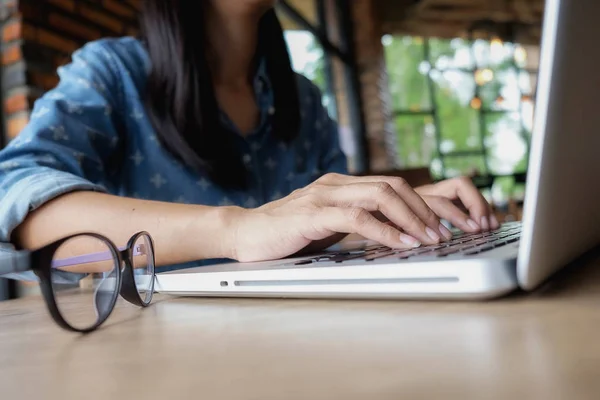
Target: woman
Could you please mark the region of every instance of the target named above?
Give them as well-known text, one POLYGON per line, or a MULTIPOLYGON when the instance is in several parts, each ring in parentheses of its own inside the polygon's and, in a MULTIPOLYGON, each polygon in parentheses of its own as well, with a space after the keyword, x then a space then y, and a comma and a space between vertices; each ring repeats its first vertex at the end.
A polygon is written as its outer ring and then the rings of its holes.
POLYGON ((215 258, 253 261, 285 257, 307 248, 315 249, 330 245, 349 233, 357 233, 392 247, 412 247, 446 240, 451 233, 439 222, 442 217, 467 232, 499 227, 487 203, 468 180, 452 180, 414 190, 397 178, 346 176, 346 161, 338 143, 336 127, 322 107, 318 90, 306 79, 293 74, 283 35, 273 8, 275 0, 146 1, 142 18, 144 41, 130 38, 100 40, 89 44, 74 54, 72 63, 59 69, 60 84, 36 102, 28 127, 0 153, 0 241, 32 249, 78 231, 96 231, 122 245, 135 231, 148 230, 155 240, 157 265, 167 266, 215 258), (466 216, 451 201, 460 199, 470 212, 466 216))

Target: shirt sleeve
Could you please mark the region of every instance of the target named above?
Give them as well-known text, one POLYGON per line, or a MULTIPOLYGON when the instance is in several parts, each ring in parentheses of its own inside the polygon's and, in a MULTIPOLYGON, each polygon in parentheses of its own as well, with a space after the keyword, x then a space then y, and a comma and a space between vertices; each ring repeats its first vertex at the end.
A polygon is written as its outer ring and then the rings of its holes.
POLYGON ((26 218, 27 214, 52 199, 69 192, 82 190, 108 192, 111 166, 119 144, 117 110, 121 109, 122 93, 114 56, 108 47, 98 42, 92 42, 74 53, 70 64, 58 69, 59 83, 56 88, 48 92, 35 103, 29 123, 19 135, 0 153, 0 243, 9 244, 12 231, 26 218))

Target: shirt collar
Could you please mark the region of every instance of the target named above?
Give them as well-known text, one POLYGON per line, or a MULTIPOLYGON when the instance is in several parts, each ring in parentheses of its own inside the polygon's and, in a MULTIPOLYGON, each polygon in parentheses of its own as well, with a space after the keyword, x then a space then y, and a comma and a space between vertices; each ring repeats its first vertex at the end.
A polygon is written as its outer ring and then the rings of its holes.
MULTIPOLYGON (((264 57, 262 57, 259 62, 253 79, 253 83, 256 101, 260 112, 260 117, 259 126, 247 137, 258 135, 266 132, 269 125, 269 120, 274 112, 274 100, 270 80, 267 73, 266 61, 264 57)), ((227 115, 221 112, 220 117, 221 122, 236 132, 235 126, 227 116, 227 115)))
POLYGON ((267 72, 266 61, 264 57, 262 57, 258 64, 256 72, 254 76, 253 82, 255 93, 257 97, 262 95, 266 92, 270 90, 270 81, 267 72))

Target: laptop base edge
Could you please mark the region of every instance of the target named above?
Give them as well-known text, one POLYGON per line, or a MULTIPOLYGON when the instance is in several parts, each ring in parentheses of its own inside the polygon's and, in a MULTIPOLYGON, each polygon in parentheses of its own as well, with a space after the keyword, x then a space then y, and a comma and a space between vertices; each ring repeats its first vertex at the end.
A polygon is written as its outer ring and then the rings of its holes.
POLYGON ((490 259, 483 258, 466 261, 457 260, 452 262, 422 262, 402 264, 383 264, 336 267, 300 268, 267 270, 210 272, 204 273, 196 271, 192 273, 160 274, 156 276, 156 291, 163 294, 191 297, 280 298, 315 299, 389 299, 442 300, 481 300, 499 298, 518 289, 516 270, 516 259, 490 259))

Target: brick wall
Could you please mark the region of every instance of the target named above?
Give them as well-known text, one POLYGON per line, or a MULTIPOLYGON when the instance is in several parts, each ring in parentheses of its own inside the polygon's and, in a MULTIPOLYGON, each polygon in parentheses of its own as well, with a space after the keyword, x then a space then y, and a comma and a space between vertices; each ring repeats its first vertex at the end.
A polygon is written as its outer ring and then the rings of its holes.
POLYGON ((133 35, 137 34, 137 15, 141 0, 0 0, 0 21, 2 28, 1 64, 2 63, 1 89, 5 126, 5 141, 9 141, 17 135, 27 123, 33 102, 46 91, 56 86, 58 79, 55 69, 69 61, 72 52, 87 42, 101 37, 133 35))
MULTIPOLYGON (((360 82, 370 163, 368 172, 384 172, 395 168, 399 166, 396 138, 396 133, 392 115, 392 106, 384 50, 381 40, 382 36, 380 17, 378 13, 377 0, 352 0, 352 16, 355 30, 354 35, 354 43, 360 82)), ((347 104, 348 100, 347 88, 344 79, 344 74, 342 62, 333 56, 333 67, 335 79, 334 85, 339 108, 338 121, 341 129, 349 127, 350 123, 347 104)), ((328 32, 331 41, 335 44, 339 43, 339 35, 336 18, 336 11, 333 0, 328 0, 326 4, 329 17, 328 32)), ((347 148, 349 159, 349 169, 351 173, 355 172, 354 152, 357 144, 347 138, 351 143, 347 148)))
POLYGON ((381 21, 376 0, 353 0, 353 14, 355 30, 355 48, 360 77, 370 158, 370 172, 380 172, 395 168, 399 165, 396 138, 396 133, 392 115, 392 106, 384 50, 382 43, 381 21))

